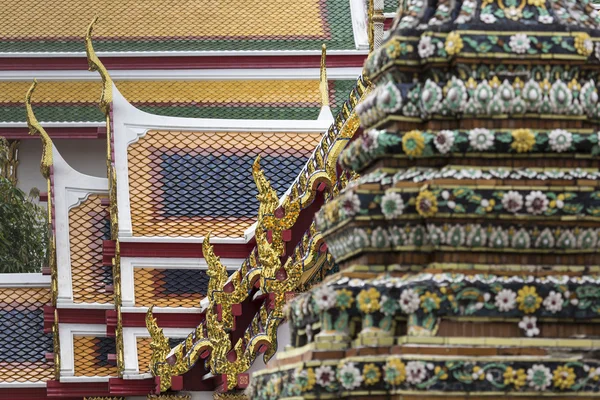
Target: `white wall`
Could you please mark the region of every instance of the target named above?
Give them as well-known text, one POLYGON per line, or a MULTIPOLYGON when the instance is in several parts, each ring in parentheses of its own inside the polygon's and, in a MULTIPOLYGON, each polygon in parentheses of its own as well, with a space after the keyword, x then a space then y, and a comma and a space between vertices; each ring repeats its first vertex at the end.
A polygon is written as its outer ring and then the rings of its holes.
MULTIPOLYGON (((106 143, 105 139, 65 139, 61 140, 54 140, 54 144, 67 163, 76 170, 84 174, 99 177, 106 177, 106 143)), ((31 188, 36 187, 42 192, 47 192, 45 180, 40 172, 40 164, 42 148, 41 139, 29 139, 21 141, 19 148, 19 163, 17 171, 18 183, 18 187, 28 194, 31 188)))

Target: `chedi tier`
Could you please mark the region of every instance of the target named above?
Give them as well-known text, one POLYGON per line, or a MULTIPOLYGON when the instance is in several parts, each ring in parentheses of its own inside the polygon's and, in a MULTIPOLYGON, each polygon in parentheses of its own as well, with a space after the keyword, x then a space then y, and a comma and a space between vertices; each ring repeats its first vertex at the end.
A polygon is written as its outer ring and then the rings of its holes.
POLYGON ((600 14, 589 1, 498 0, 461 2, 408 0, 396 15, 390 36, 368 59, 364 68, 374 90, 356 107, 364 132, 340 154, 341 168, 361 175, 321 208, 315 221, 341 271, 289 303, 287 310, 292 346, 277 355, 267 369, 252 376, 251 398, 270 399, 289 397, 419 399, 539 398, 596 398, 600 389, 600 360, 595 350, 600 343, 600 281, 598 255, 600 226, 598 74, 600 70, 600 14))

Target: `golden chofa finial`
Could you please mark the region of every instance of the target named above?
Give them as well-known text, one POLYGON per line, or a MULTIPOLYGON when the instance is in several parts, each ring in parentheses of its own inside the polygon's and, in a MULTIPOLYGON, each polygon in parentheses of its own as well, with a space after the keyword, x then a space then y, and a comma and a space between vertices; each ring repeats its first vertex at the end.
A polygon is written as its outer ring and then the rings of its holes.
POLYGON ((326 46, 324 43, 322 46, 322 50, 320 66, 320 86, 321 102, 321 106, 329 106, 329 96, 327 76, 326 67, 326 46))
POLYGON ((92 35, 94 26, 98 19, 97 15, 92 21, 88 27, 85 38, 85 44, 88 63, 88 67, 90 71, 98 71, 101 77, 103 84, 102 93, 100 101, 100 108, 106 116, 108 115, 110 110, 110 104, 112 101, 112 80, 107 70, 96 54, 92 42, 92 35))
POLYGON ((31 97, 37 85, 37 80, 34 80, 26 95, 25 100, 28 127, 30 135, 39 135, 42 141, 42 157, 40 166, 40 170, 42 174, 46 179, 50 179, 50 168, 53 164, 52 148, 53 146, 50 137, 38 121, 33 111, 31 104, 31 97))

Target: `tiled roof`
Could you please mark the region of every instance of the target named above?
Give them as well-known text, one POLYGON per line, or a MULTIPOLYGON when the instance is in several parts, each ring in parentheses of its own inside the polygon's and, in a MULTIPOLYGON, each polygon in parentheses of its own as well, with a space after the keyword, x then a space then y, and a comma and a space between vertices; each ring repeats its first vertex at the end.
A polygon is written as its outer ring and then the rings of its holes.
MULTIPOLYGON (((138 364, 139 372, 141 373, 150 372, 149 366, 152 354, 152 349, 150 348, 150 344, 153 340, 149 337, 136 337, 136 343, 138 360, 138 364)), ((172 348, 176 346, 185 339, 179 338, 168 338, 170 348, 172 348)))
POLYGON ((279 195, 283 194, 313 151, 321 137, 321 133, 204 132, 175 132, 151 131, 128 148, 129 177, 132 227, 134 236, 203 236, 212 230, 213 236, 228 237, 241 237, 244 231, 254 222, 258 205, 256 198, 257 191, 252 184, 251 165, 255 158, 260 154, 265 174, 279 195))
POLYGON ((205 270, 182 269, 134 268, 134 283, 135 305, 139 307, 149 307, 153 305, 159 307, 199 307, 200 300, 205 297, 208 285, 209 278, 205 270))
POLYGON ((115 354, 116 350, 115 339, 106 337, 80 336, 74 336, 73 340, 74 354, 74 362, 75 376, 118 376, 116 364, 108 361, 108 354, 115 354))
POLYGON ((0 52, 84 52, 83 37, 90 22, 97 14, 102 18, 94 30, 96 51, 186 51, 227 50, 318 50, 324 41, 330 49, 355 49, 349 0, 237 0, 222 2, 211 0, 188 1, 180 0, 156 0, 134 1, 105 0, 101 1, 75 0, 63 0, 60 7, 46 7, 44 2, 37 0, 0 0, 0 52))
POLYGON ((397 11, 400 1, 398 0, 384 0, 384 10, 383 8, 384 13, 394 13, 397 11))
MULTIPOLYGON (((212 81, 159 80, 153 81, 123 80, 116 82, 117 87, 127 100, 140 109, 150 113, 168 116, 202 118, 249 119, 300 119, 313 120, 318 118, 320 108, 319 80, 234 80, 212 81)), ((39 84, 36 90, 33 104, 37 118, 43 122, 103 122, 105 118, 97 106, 101 91, 101 83, 97 81, 46 81, 39 84)), ((31 83, 20 81, 0 81, 0 122, 25 122, 24 97, 31 83)), ((333 113, 341 106, 354 81, 337 80, 329 82, 330 101, 333 113)))
POLYGON ((105 207, 101 206, 102 195, 91 195, 80 204, 69 211, 69 225, 71 260, 71 270, 73 286, 73 302, 78 303, 111 303, 114 295, 106 292, 105 287, 113 284, 112 267, 103 265, 102 252, 102 241, 110 239, 110 228, 105 207))
POLYGON ((53 363, 45 360, 45 353, 53 353, 53 344, 52 335, 43 333, 43 306, 51 303, 51 293, 49 288, 0 288, 0 382, 30 382, 45 381, 52 378, 54 373, 53 363))

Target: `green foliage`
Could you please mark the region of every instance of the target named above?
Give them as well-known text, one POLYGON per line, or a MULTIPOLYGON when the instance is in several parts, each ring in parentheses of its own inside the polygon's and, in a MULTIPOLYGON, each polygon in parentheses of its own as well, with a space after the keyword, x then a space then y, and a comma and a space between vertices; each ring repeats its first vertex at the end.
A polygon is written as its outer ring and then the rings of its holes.
POLYGON ((48 224, 45 209, 34 203, 31 197, 26 196, 24 192, 12 184, 8 179, 0 177, 0 273, 13 273, 40 272, 47 259, 49 238, 48 224))

